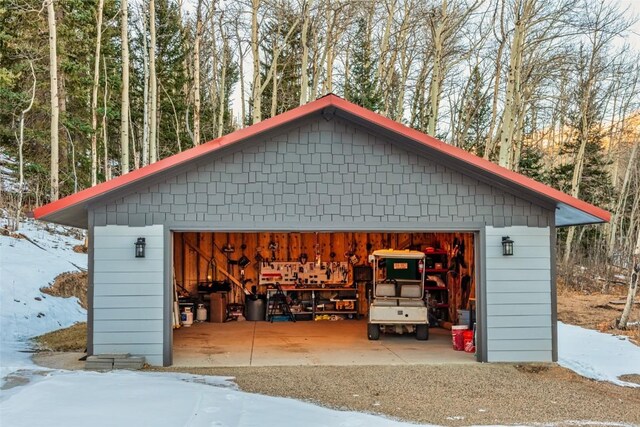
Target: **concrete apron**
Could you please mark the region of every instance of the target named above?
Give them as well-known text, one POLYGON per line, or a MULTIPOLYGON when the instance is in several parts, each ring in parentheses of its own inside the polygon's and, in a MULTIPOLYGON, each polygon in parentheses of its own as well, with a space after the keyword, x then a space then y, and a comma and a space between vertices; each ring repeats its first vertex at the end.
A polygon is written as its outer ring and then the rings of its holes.
POLYGON ((195 323, 190 327, 174 330, 173 366, 190 367, 335 365, 412 365, 454 363, 458 364, 475 363, 475 358, 473 354, 452 350, 451 331, 438 328, 431 328, 429 341, 417 341, 414 335, 382 334, 379 341, 368 341, 366 333, 366 321, 345 320, 337 321, 259 322, 195 323))

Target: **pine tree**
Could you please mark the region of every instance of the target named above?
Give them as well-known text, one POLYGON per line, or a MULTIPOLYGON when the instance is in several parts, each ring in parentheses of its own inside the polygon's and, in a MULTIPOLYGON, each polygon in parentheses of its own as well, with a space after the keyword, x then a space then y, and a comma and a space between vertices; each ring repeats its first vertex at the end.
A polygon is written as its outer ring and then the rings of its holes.
POLYGON ((360 17, 357 21, 357 29, 354 37, 355 43, 351 61, 349 80, 345 82, 345 98, 356 104, 373 111, 379 111, 382 106, 382 98, 378 90, 378 84, 375 71, 376 71, 376 60, 373 55, 366 20, 360 17))

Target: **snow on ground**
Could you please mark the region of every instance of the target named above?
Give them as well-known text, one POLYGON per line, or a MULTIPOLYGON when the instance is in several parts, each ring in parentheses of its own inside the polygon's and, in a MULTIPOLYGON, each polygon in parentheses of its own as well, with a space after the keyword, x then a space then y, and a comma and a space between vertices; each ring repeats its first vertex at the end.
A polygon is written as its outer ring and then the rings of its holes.
POLYGON ((153 426, 274 426, 285 425, 294 426, 397 427, 414 425, 362 413, 337 411, 290 399, 271 397, 241 392, 222 378, 175 374, 162 374, 116 371, 109 373, 71 372, 53 374, 47 379, 26 387, 6 401, 0 403, 0 413, 16 427, 37 425, 45 419, 48 426, 78 426, 88 424, 105 427, 130 425, 153 426))
MULTIPOLYGON (((73 246, 81 244, 81 240, 61 233, 68 233, 63 227, 56 227, 56 233, 48 232, 42 223, 31 221, 24 221, 19 231, 31 240, 0 235, 0 378, 5 378, 6 374, 19 368, 32 366, 27 351, 29 347, 27 339, 54 330, 66 327, 80 321, 86 321, 86 311, 78 303, 77 298, 58 298, 42 293, 39 289, 53 283, 54 278, 60 273, 85 269, 87 264, 87 255, 73 252, 73 246)), ((4 217, 0 222, 0 227, 4 225, 4 217)), ((0 384, 5 381, 0 379, 0 384)))
POLYGON ((635 387, 640 387, 640 385, 620 380, 619 377, 626 374, 640 374, 640 348, 632 343, 624 336, 617 336, 558 322, 558 339, 559 365, 572 370, 583 376, 602 381, 608 381, 622 386, 635 387))

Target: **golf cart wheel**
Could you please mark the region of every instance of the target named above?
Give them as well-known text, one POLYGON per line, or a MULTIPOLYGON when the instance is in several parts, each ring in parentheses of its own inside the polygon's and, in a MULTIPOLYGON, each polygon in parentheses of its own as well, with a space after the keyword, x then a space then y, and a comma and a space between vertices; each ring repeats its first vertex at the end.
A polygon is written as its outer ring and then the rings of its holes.
POLYGON ((369 322, 367 329, 368 335, 368 339, 371 340, 378 340, 380 336, 380 326, 376 324, 370 324, 369 322))
POLYGON ((429 336, 429 325, 425 324, 420 324, 422 325, 416 325, 416 339, 419 340, 428 340, 429 336))

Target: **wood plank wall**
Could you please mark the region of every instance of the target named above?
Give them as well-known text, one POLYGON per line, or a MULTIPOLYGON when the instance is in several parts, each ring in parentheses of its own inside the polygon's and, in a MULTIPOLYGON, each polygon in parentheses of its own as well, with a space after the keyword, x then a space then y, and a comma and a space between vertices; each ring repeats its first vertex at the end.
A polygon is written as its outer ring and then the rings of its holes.
MULTIPOLYGON (((276 242, 275 261, 297 260, 301 253, 306 253, 309 260, 314 260, 317 249, 323 260, 330 261, 331 252, 335 254, 334 261, 344 261, 348 252, 353 251, 360 259, 359 264, 365 265, 369 253, 375 250, 388 248, 399 249, 423 249, 428 246, 449 251, 453 249, 454 238, 465 243, 464 259, 467 267, 461 271, 461 275, 468 274, 472 279, 472 295, 474 295, 474 237, 472 233, 349 233, 345 232, 327 233, 207 233, 189 232, 187 233, 174 233, 174 271, 176 283, 193 295, 197 294, 197 283, 209 280, 225 280, 222 275, 208 269, 208 260, 198 255, 185 241, 196 247, 208 257, 213 256, 216 263, 239 279, 240 275, 239 266, 228 266, 226 256, 222 251, 223 246, 230 244, 235 248, 235 252, 229 255, 231 260, 238 260, 244 253, 252 262, 245 270, 246 278, 253 280, 246 285, 250 287, 258 282, 259 264, 256 260, 257 253, 265 259, 271 259, 272 251, 268 249, 271 242, 276 242), (246 245, 244 252, 240 247, 246 245)), ((367 311, 364 285, 360 290, 360 310, 363 315, 367 311)), ((233 292, 232 300, 243 303, 243 295, 239 292, 233 292)))

